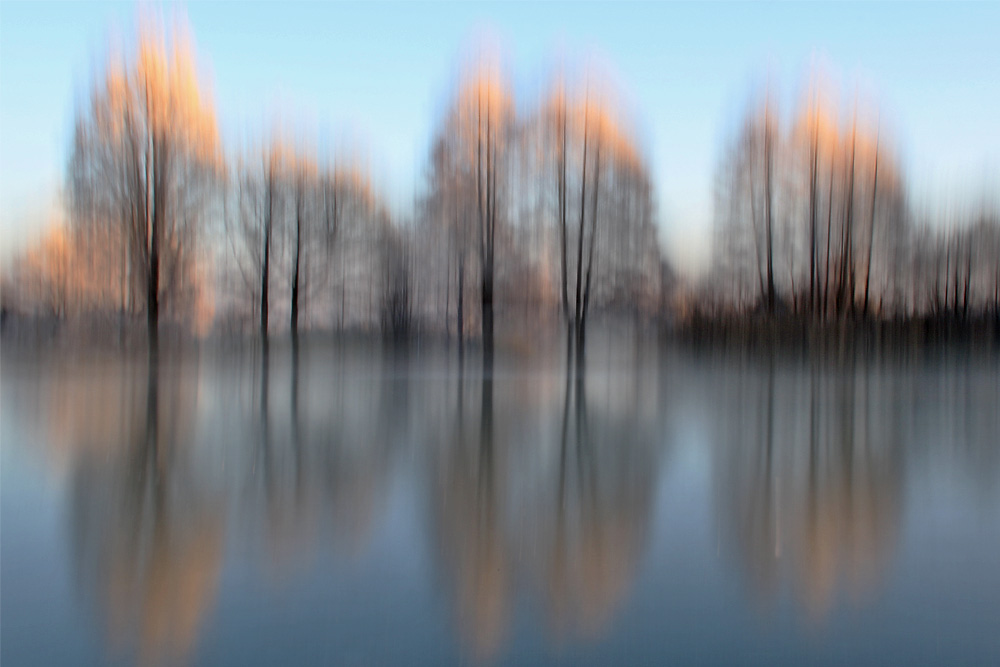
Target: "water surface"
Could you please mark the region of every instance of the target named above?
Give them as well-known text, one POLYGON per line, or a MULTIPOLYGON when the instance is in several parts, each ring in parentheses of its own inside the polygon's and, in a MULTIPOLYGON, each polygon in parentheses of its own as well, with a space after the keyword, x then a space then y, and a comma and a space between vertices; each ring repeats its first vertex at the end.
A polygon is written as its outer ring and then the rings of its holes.
POLYGON ((19 664, 671 664, 1000 664, 1000 365, 995 358, 960 353, 913 355, 909 359, 815 360, 759 355, 693 355, 666 346, 594 337, 585 374, 567 377, 558 357, 499 357, 493 376, 484 378, 471 353, 460 369, 455 352, 424 348, 407 354, 369 346, 305 341, 294 355, 287 344, 234 350, 213 346, 165 355, 152 370, 144 356, 3 350, 2 441, 2 663, 19 664))

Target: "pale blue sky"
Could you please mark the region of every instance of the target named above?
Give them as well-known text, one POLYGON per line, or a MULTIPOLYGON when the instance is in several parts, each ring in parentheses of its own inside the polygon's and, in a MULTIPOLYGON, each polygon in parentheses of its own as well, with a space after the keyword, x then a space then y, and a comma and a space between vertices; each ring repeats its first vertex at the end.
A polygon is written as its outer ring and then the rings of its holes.
MULTIPOLYGON (((258 137, 276 115, 309 131, 361 149, 370 157, 373 175, 397 211, 407 211, 420 184, 430 136, 464 54, 474 50, 477 34, 493 33, 504 46, 519 97, 530 101, 561 54, 581 61, 592 56, 611 69, 635 113, 656 184, 663 243, 685 269, 702 265, 710 221, 714 167, 754 85, 769 77, 780 89, 785 113, 794 105, 815 56, 827 63, 849 97, 857 86, 877 100, 899 143, 916 201, 969 198, 1000 187, 1000 3, 958 4, 623 4, 619 3, 379 4, 190 2, 181 8, 188 18, 202 67, 211 85, 223 135, 231 149, 244 137, 258 137)), ((129 3, 4 3, 0 4, 0 257, 5 259, 50 220, 68 159, 74 102, 104 59, 110 39, 128 44, 134 35, 137 5, 129 3)))

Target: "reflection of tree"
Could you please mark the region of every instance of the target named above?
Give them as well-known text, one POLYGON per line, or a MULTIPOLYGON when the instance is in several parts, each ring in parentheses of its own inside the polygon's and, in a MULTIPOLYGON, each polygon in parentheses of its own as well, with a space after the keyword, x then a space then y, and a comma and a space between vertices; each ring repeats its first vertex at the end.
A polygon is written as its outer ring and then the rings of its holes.
POLYGON ((439 466, 435 513, 436 525, 445 571, 453 573, 457 611, 462 632, 469 640, 477 657, 484 658, 495 654, 501 643, 506 620, 511 572, 509 545, 505 539, 502 512, 501 482, 498 478, 495 456, 493 413, 493 379, 487 376, 482 379, 481 404, 478 434, 466 424, 463 393, 464 379, 459 375, 455 425, 445 443, 444 459, 439 466))
POLYGON ((173 661, 185 656, 194 645, 201 619, 212 600, 219 573, 223 547, 221 509, 195 480, 185 450, 178 446, 190 433, 195 394, 181 377, 183 370, 159 368, 155 363, 148 367, 144 409, 121 412, 122 432, 131 434, 119 449, 119 454, 107 462, 81 456, 73 477, 73 508, 74 548, 80 581, 92 582, 99 604, 104 608, 114 643, 124 648, 137 641, 139 662, 173 661))
POLYGON ((312 556, 316 548, 329 546, 328 538, 337 546, 344 545, 355 554, 367 544, 380 504, 386 495, 392 443, 407 427, 409 385, 389 371, 375 376, 366 362, 347 361, 331 376, 312 374, 308 371, 315 362, 316 349, 291 339, 290 358, 280 350, 264 361, 260 375, 260 397, 255 406, 257 429, 250 498, 246 502, 259 542, 280 578, 312 556))
POLYGON ((777 574, 775 566, 779 553, 775 515, 776 511, 777 482, 774 467, 774 370, 773 359, 769 365, 756 399, 757 423, 750 423, 751 417, 744 415, 740 426, 745 427, 753 443, 758 446, 753 449, 751 461, 741 461, 740 470, 745 477, 737 480, 740 497, 732 506, 737 515, 733 529, 737 540, 747 557, 746 561, 753 583, 764 593, 772 594, 777 585, 777 574))
POLYGON ((287 438, 275 437, 272 421, 270 398, 272 391, 270 379, 272 361, 268 341, 262 341, 258 418, 257 451, 254 467, 258 494, 264 505, 259 510, 265 534, 265 546, 274 566, 283 564, 293 555, 301 553, 313 532, 306 493, 308 483, 303 478, 304 467, 300 426, 299 395, 299 345, 293 338, 292 346, 290 401, 290 426, 287 438))
POLYGON ((578 628, 588 635, 598 634, 610 621, 611 615, 624 596, 642 551, 653 493, 654 471, 651 449, 643 437, 641 427, 629 415, 618 419, 593 419, 589 416, 585 377, 581 372, 572 382, 567 375, 564 407, 560 437, 558 476, 554 516, 542 519, 543 523, 555 522, 542 531, 549 602, 559 632, 578 628))
POLYGON ((460 630, 478 658, 493 657, 500 648, 513 599, 513 588, 521 576, 531 582, 548 602, 557 632, 601 633, 625 595, 642 551, 656 473, 648 431, 632 411, 618 415, 602 410, 592 415, 583 375, 568 376, 562 410, 544 411, 542 417, 561 413, 560 421, 545 420, 545 430, 556 439, 551 450, 537 435, 522 443, 519 435, 531 432, 528 398, 518 392, 512 405, 508 392, 494 393, 503 385, 488 377, 482 379, 479 414, 469 415, 464 380, 459 375, 457 407, 445 418, 448 424, 433 472, 434 525, 444 571, 453 587, 460 630), (543 464, 537 456, 553 457, 543 464))
MULTIPOLYGON (((873 416, 879 416, 870 391, 871 374, 865 372, 862 383, 852 369, 840 372, 833 380, 832 401, 825 381, 811 390, 811 401, 819 405, 831 405, 829 422, 810 439, 804 510, 794 537, 801 542, 799 572, 805 603, 814 614, 822 614, 830 606, 838 574, 846 575, 848 584, 858 593, 874 584, 893 541, 899 509, 898 504, 901 471, 898 448, 891 435, 873 433, 873 416)), ((818 406, 811 409, 811 423, 823 417, 818 406)))
POLYGON ((771 362, 761 376, 750 381, 759 391, 757 414, 746 414, 742 405, 736 408, 722 491, 728 495, 730 531, 755 587, 766 598, 773 596, 783 575, 794 577, 801 602, 815 615, 823 615, 833 601, 841 576, 857 596, 875 583, 893 542, 899 511, 901 461, 895 426, 882 411, 881 397, 872 391, 872 373, 856 373, 852 367, 834 372, 813 368, 804 391, 784 383, 771 362))
MULTIPOLYGON (((359 371, 344 374, 336 383, 332 406, 321 402, 321 408, 328 416, 328 422, 309 418, 306 422, 317 427, 315 435, 309 439, 309 452, 316 457, 310 460, 309 468, 316 471, 318 485, 322 492, 323 513, 332 528, 336 540, 356 556, 365 547, 377 519, 377 514, 387 495, 393 442, 410 428, 409 385, 405 372, 399 373, 392 358, 383 367, 366 365, 359 371)), ((315 392, 311 390, 304 394, 312 397, 315 392)))

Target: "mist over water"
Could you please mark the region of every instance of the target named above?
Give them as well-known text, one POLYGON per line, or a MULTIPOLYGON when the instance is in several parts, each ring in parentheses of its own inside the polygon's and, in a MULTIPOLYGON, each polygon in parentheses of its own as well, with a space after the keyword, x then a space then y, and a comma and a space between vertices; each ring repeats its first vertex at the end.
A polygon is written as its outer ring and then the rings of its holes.
POLYGON ((778 664, 989 664, 999 659, 1000 541, 1000 365, 995 355, 953 351, 835 359, 715 352, 703 355, 627 333, 593 330, 586 366, 567 374, 560 355, 498 352, 492 373, 483 374, 476 353, 460 364, 455 350, 429 344, 409 349, 305 338, 297 344, 205 345, 182 352, 164 351, 152 366, 146 356, 74 351, 41 354, 4 347, 2 397, 2 661, 6 664, 315 664, 535 664, 657 664, 683 662, 778 664))

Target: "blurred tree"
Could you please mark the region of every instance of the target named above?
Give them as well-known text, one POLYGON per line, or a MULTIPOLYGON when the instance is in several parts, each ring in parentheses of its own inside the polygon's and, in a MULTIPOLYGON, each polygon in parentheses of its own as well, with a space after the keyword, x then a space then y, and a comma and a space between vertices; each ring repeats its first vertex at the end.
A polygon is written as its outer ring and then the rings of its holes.
POLYGON ((516 128, 513 99, 497 64, 481 63, 461 84, 436 141, 432 156, 429 200, 443 218, 450 221, 458 268, 458 316, 460 341, 463 335, 465 258, 470 246, 477 248, 480 273, 480 313, 484 360, 488 365, 492 360, 494 341, 494 306, 497 228, 506 222, 507 210, 509 158, 516 128))
POLYGON ((68 180, 71 219, 81 228, 106 229, 119 238, 128 303, 145 305, 150 347, 155 350, 161 306, 177 306, 185 281, 192 279, 193 253, 199 228, 209 214, 216 172, 221 162, 215 115, 198 82, 195 58, 185 30, 177 29, 168 47, 163 31, 150 19, 143 22, 132 61, 110 62, 105 73, 94 85, 87 103, 78 110, 68 180))
MULTIPOLYGON (((600 274, 603 278, 606 297, 611 301, 639 301, 648 286, 643 283, 658 283, 659 255, 652 214, 652 191, 647 168, 634 144, 632 134, 622 121, 607 91, 588 88, 584 95, 571 96, 562 78, 556 80, 539 115, 546 137, 543 141, 553 159, 541 161, 541 168, 547 171, 540 180, 553 184, 555 189, 560 305, 567 327, 568 355, 574 345, 579 360, 585 352, 586 324, 600 274), (572 209, 575 190, 579 191, 578 207, 572 209)), ((650 296, 655 300, 656 288, 650 296)))
POLYGON ((273 140, 260 151, 259 157, 238 160, 236 168, 235 202, 226 218, 228 240, 233 250, 233 258, 242 279, 243 288, 253 294, 259 317, 260 336, 266 341, 269 327, 269 301, 275 226, 282 217, 285 193, 282 188, 282 148, 277 140, 273 140))
POLYGON ((879 122, 865 122, 856 103, 846 132, 838 126, 839 111, 817 81, 812 82, 807 100, 788 131, 782 129, 769 101, 751 108, 717 173, 716 212, 719 258, 724 279, 729 281, 729 300, 738 307, 758 308, 771 315, 777 311, 808 314, 815 319, 857 317, 868 319, 873 313, 901 307, 896 290, 898 271, 891 265, 900 263, 907 232, 907 216, 898 160, 879 122))

